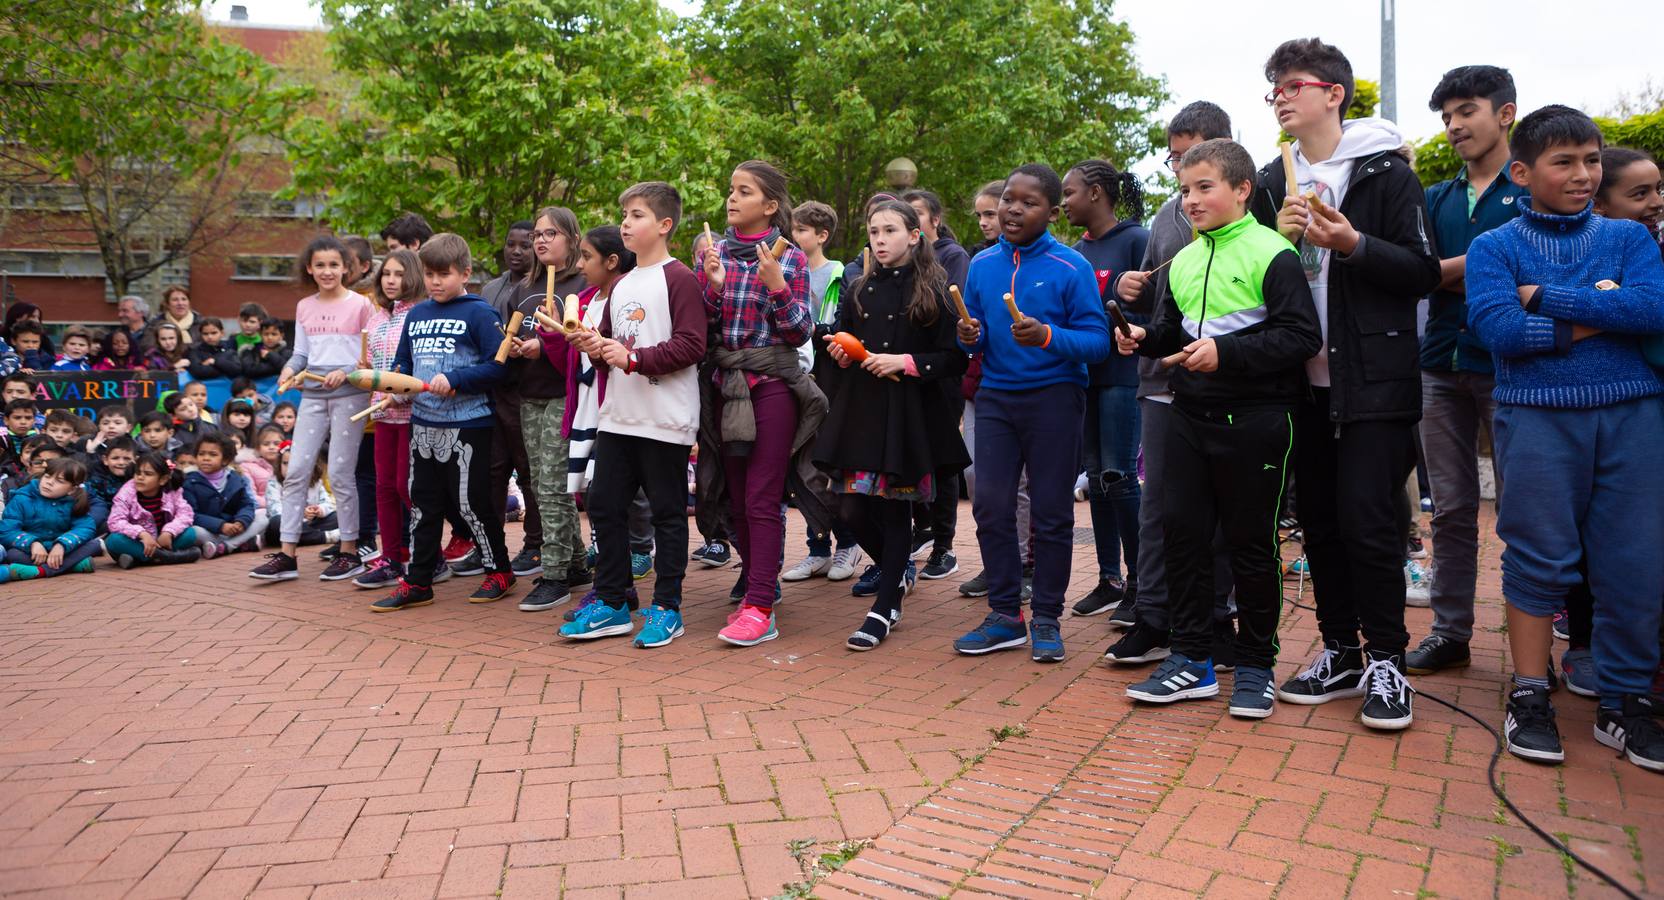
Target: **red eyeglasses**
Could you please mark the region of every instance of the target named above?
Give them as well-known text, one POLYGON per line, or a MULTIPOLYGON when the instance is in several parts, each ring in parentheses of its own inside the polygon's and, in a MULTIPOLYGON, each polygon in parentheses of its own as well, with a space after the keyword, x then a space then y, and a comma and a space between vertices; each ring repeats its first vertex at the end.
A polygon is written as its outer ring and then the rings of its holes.
POLYGON ((1286 85, 1273 88, 1264 98, 1268 106, 1274 105, 1278 97, 1282 96, 1292 101, 1298 97, 1302 89, 1308 87, 1321 88, 1325 90, 1337 86, 1337 83, 1295 80, 1290 82, 1286 85))

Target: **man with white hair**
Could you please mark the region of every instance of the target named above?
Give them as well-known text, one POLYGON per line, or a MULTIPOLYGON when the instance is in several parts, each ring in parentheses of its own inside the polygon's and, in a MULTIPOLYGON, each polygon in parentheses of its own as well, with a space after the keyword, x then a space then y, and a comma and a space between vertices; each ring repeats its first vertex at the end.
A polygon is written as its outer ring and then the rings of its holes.
POLYGON ((124 295, 117 303, 117 320, 128 333, 135 348, 141 346, 148 337, 148 321, 150 313, 148 302, 138 295, 124 295))

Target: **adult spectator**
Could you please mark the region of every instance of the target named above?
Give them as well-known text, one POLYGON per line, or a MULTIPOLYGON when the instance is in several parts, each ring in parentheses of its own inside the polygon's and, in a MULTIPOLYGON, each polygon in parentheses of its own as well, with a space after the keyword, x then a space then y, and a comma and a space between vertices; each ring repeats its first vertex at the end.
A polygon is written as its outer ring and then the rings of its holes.
POLYGON ((150 309, 148 302, 143 297, 130 294, 120 298, 117 305, 117 319, 120 327, 128 336, 133 347, 143 346, 148 342, 150 309))
POLYGON ((192 308, 188 290, 183 286, 175 284, 164 288, 162 295, 162 310, 150 320, 149 325, 153 327, 163 324, 172 324, 178 328, 184 342, 188 344, 192 341, 197 318, 192 308))

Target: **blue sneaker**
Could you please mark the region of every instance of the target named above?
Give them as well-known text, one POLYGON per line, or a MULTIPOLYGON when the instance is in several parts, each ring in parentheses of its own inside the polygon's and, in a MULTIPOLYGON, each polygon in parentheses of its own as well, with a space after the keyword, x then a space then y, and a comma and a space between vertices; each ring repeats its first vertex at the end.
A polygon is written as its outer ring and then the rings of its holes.
POLYGON ((1219 686, 1210 661, 1194 661, 1176 653, 1167 658, 1147 680, 1128 686, 1125 694, 1130 698, 1147 702, 1164 704, 1187 699, 1195 699, 1218 696, 1219 686))
POLYGON ((563 637, 582 640, 629 634, 635 628, 631 613, 626 606, 613 607, 603 602, 597 601, 584 609, 574 621, 561 626, 560 633, 563 637))
POLYGON ((851 595, 858 597, 876 596, 882 574, 878 565, 869 565, 864 570, 851 589, 851 595))
POLYGON ((633 643, 636 648, 652 648, 666 645, 684 634, 682 618, 679 611, 667 609, 654 605, 645 611, 645 620, 641 630, 634 639, 633 643))
POLYGON ((917 567, 915 562, 909 561, 904 573, 902 587, 904 597, 911 593, 916 584, 917 578, 917 567))
POLYGON ((991 612, 978 627, 955 641, 954 649, 961 654, 976 655, 1022 646, 1028 641, 1028 627, 1021 618, 991 612))
POLYGON ((1036 619, 1031 626, 1031 657, 1033 661, 1045 663, 1060 662, 1065 658, 1065 649, 1058 624, 1054 621, 1047 621, 1036 619))
POLYGON ((631 569, 632 579, 640 580, 653 572, 653 556, 649 554, 632 553, 631 552, 631 569))

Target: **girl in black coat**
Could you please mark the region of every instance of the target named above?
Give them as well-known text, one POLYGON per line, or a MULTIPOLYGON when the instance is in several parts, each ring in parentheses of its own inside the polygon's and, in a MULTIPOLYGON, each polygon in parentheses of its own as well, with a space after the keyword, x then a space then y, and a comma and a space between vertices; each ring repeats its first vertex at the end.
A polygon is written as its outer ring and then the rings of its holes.
POLYGON ((899 619, 901 599, 915 582, 914 564, 910 561, 912 504, 934 498, 936 470, 969 462, 954 414, 931 382, 962 377, 968 360, 955 341, 956 318, 947 299, 947 277, 921 233, 917 213, 905 203, 888 199, 872 206, 867 227, 875 264, 855 281, 842 302, 837 327, 858 339, 870 355, 857 366, 830 335, 823 338, 839 367, 830 410, 818 434, 813 457, 842 493, 840 515, 883 574, 872 610, 846 644, 852 650, 871 650, 880 644, 899 619))

